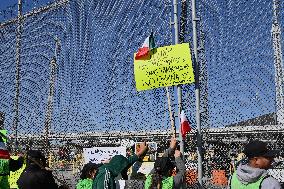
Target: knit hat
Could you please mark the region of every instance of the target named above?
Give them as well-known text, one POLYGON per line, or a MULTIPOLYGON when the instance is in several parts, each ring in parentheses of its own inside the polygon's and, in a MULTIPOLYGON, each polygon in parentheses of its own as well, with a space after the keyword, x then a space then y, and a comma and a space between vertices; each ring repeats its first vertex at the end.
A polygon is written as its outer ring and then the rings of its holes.
POLYGON ((27 156, 31 157, 32 158, 41 159, 46 157, 42 154, 42 152, 38 150, 37 150, 30 150, 27 152, 27 156))
POLYGON ((257 141, 251 141, 245 146, 244 151, 245 155, 249 158, 256 157, 271 157, 273 158, 277 156, 278 155, 280 151, 278 150, 272 150, 267 147, 267 143, 264 143, 266 142, 255 140, 257 141))
POLYGON ((80 178, 82 179, 86 179, 88 176, 89 172, 93 170, 97 170, 98 169, 100 165, 95 163, 89 163, 85 164, 81 172, 81 174, 80 178))
POLYGON ((154 168, 156 172, 157 172, 161 175, 166 176, 170 170, 174 169, 175 165, 174 164, 169 157, 163 157, 158 159, 157 159, 154 164, 154 168))

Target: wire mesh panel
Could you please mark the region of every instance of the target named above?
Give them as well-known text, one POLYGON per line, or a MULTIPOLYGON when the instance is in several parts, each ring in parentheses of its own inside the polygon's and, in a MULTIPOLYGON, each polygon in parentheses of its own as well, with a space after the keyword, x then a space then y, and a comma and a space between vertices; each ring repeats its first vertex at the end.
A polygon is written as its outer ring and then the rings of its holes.
MULTIPOLYGON (((150 137, 149 133, 154 130, 158 133, 165 132, 165 137, 169 138, 169 117, 167 112, 166 95, 164 88, 141 92, 136 92, 133 71, 133 61, 134 53, 150 33, 154 33, 156 45, 161 46, 170 45, 172 40, 171 28, 170 24, 171 8, 167 1, 104 1, 72 0, 70 1, 58 1, 23 15, 21 23, 22 27, 20 35, 21 44, 20 53, 19 119, 16 136, 13 126, 14 110, 16 59, 15 61, 17 20, 12 21, 1 25, 1 49, 4 53, 1 57, 1 97, 1 111, 6 113, 5 128, 10 132, 11 142, 17 137, 19 144, 11 147, 30 148, 46 148, 46 136, 54 153, 51 158, 57 159, 59 148, 69 153, 71 149, 77 149, 79 155, 83 147, 98 145, 119 146, 122 138, 141 141, 150 137), (143 137, 137 138, 137 131, 146 133, 143 137), (51 112, 51 122, 48 121, 51 112)), ((54 163, 53 167, 62 168, 59 163, 54 163)), ((70 165, 66 165, 66 170, 71 169, 70 165)), ((76 157, 77 163, 81 157, 76 157)), ((82 167, 82 162, 78 167, 82 167)))
MULTIPOLYGON (((205 53, 208 77, 208 93, 201 90, 202 96, 208 97, 208 104, 207 108, 209 115, 208 129, 204 128, 203 139, 204 144, 203 167, 205 184, 209 187, 217 187, 221 188, 226 186, 230 177, 236 169, 236 163, 244 158, 242 152, 245 144, 251 140, 262 140, 268 142, 271 148, 283 149, 282 134, 283 127, 279 113, 282 107, 278 105, 284 94, 280 94, 281 98, 276 98, 277 90, 282 90, 282 83, 283 77, 276 69, 276 60, 274 43, 283 43, 283 40, 276 42, 273 36, 275 29, 273 25, 275 18, 273 7, 273 1, 253 1, 247 2, 225 1, 199 1, 200 33, 205 35, 203 40, 201 35, 199 36, 200 43, 204 40, 205 53), (277 83, 278 79, 282 81, 277 83)), ((280 19, 283 14, 283 10, 278 9, 278 24, 284 23, 280 19)), ((281 174, 278 170, 278 175, 281 174)))
MULTIPOLYGON (((21 67, 21 83, 20 110, 22 118, 20 122, 19 131, 24 132, 41 134, 43 130, 51 72, 50 63, 53 57, 57 55, 57 63, 53 109, 52 130, 56 132, 75 132, 111 130, 150 130, 160 128, 168 129, 164 89, 136 93, 133 75, 133 54, 150 32, 154 32, 157 46, 169 45, 171 41, 171 34, 169 22, 170 8, 166 6, 166 2, 137 2, 123 1, 119 2, 105 1, 94 2, 90 1, 72 1, 32 15, 23 20, 21 67), (56 49, 56 40, 60 41, 60 48, 56 49)), ((12 39, 13 32, 4 32, 14 24, 3 27, 3 32, 8 33, 12 39)), ((15 50, 15 46, 9 38, 4 36, 3 40, 9 41, 15 50)), ((5 119, 8 130, 11 125, 9 119, 5 119)), ((2 100, 8 102, 12 105, 13 100, 2 100)), ((13 84, 13 73, 9 84, 13 84)), ((14 66, 10 66, 10 71, 14 71, 14 66)), ((13 90, 8 94, 13 96, 13 90)), ((4 50, 6 44, 2 42, 4 50)), ((1 56, 7 59, 8 55, 1 56)), ((9 60, 14 63, 14 59, 9 60)), ((6 83, 7 79, 2 79, 6 83)))

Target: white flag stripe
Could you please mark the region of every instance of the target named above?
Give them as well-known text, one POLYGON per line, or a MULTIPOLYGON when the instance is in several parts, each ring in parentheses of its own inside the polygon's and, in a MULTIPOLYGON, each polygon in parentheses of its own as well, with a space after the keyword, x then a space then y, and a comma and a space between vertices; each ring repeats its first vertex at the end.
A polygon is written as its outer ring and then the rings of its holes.
POLYGON ((142 47, 148 47, 149 49, 149 35, 145 40, 142 47))
POLYGON ((185 115, 184 110, 182 110, 181 115, 181 123, 188 121, 185 115))

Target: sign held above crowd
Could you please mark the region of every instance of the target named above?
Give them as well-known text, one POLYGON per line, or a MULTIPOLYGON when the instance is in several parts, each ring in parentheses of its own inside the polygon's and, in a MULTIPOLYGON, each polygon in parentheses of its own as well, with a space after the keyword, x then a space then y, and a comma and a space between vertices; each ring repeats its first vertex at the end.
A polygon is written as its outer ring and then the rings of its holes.
MULTIPOLYGON (((182 84, 189 84, 194 82, 194 76, 191 57, 190 49, 188 43, 180 44, 156 48, 151 50, 150 55, 143 59, 138 60, 134 58, 134 72, 136 84, 137 91, 147 90, 161 87, 177 85, 182 84)), ((136 57, 136 54, 133 55, 136 57)))

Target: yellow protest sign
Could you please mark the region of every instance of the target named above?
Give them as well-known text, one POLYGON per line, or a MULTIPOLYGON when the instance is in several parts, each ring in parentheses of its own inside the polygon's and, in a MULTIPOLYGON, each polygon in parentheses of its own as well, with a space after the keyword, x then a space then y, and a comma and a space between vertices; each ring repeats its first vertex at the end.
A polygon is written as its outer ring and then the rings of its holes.
POLYGON ((189 45, 188 43, 184 43, 175 45, 162 47, 152 50, 151 54, 150 59, 142 60, 134 60, 134 72, 136 84, 137 91, 147 90, 150 89, 167 86, 171 86, 181 84, 188 84, 194 82, 194 77, 191 57, 189 45))

